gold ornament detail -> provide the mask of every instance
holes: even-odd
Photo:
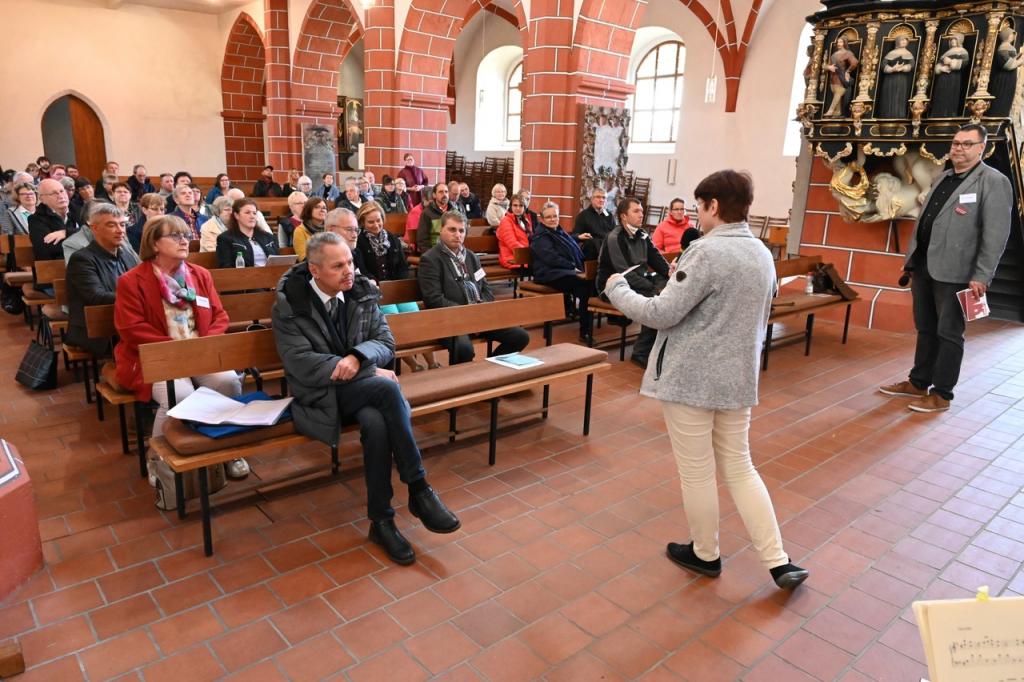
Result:
[[[892,148],[888,152],[884,152],[874,146],[869,142],[864,145],[863,150],[866,154],[878,157],[886,157],[903,156],[907,151],[906,145],[902,143],[897,147]]]
[[[836,163],[840,159],[850,155],[853,151],[852,145],[848,142],[836,155],[831,156],[825,151],[819,142],[814,151],[814,155],[824,159],[830,166]]]
[[[889,31],[888,38],[894,40],[903,37],[910,39],[915,39],[917,35],[912,27],[907,24],[900,24],[895,26]]]
[[[925,144],[922,144],[920,148],[920,155],[924,158],[929,160],[938,165],[944,165],[949,158],[949,154],[948,152],[941,157],[937,157],[928,151]]]
[[[946,31],[946,36],[958,33],[966,35],[977,33],[974,25],[970,20],[964,19],[960,19],[950,25]]]

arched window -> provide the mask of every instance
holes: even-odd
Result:
[[[678,133],[684,78],[685,46],[681,41],[672,40],[656,45],[641,59],[635,73],[636,92],[633,96],[631,143],[676,143]]]
[[[506,121],[505,138],[507,142],[514,143],[520,142],[521,134],[521,122],[522,100],[521,92],[519,88],[522,80],[522,60],[512,70],[507,81],[505,97],[506,103]]]

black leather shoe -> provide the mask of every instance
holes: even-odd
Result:
[[[381,546],[385,551],[391,560],[400,565],[409,565],[415,562],[415,554],[411,545],[398,530],[393,520],[389,519],[381,521],[372,521],[368,536],[369,540]]]
[[[431,487],[427,487],[425,490],[410,496],[408,506],[411,513],[422,521],[425,527],[432,532],[444,534],[453,532],[462,526],[460,520],[445,506],[436,493]]]
[[[708,577],[716,578],[720,576],[722,568],[720,557],[712,561],[705,561],[695,555],[692,542],[688,544],[668,543],[666,550],[667,557],[681,567]]]

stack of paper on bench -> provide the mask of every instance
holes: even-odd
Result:
[[[276,425],[294,397],[271,400],[254,400],[245,404],[205,387],[200,387],[168,411],[169,416],[184,421],[189,421],[212,425],[263,426]]]
[[[543,361],[536,358],[518,353],[512,353],[485,358],[489,361],[502,366],[518,370],[543,364]]]

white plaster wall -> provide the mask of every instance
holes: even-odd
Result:
[[[0,163],[7,167],[22,167],[42,153],[41,117],[46,107],[58,96],[73,91],[95,107],[104,126],[108,158],[120,161],[122,168],[144,162],[152,174],[186,168],[198,175],[216,175],[225,166],[220,88],[220,70],[224,45],[216,16],[130,5],[114,10],[88,0],[63,0],[59,3],[23,0],[18,3],[18,30],[5,30],[4,51],[8,58],[0,60],[0,81],[6,84],[7,95],[0,110]],[[59,45],[61,54],[74,56],[63,59],[33,59],[45,45]]]
[[[651,205],[666,205],[675,196],[682,196],[689,205],[695,185],[709,173],[728,167],[751,171],[755,185],[754,213],[785,216],[792,204],[792,185],[796,169],[794,157],[782,157],[786,118],[792,117],[789,107],[791,81],[803,19],[821,7],[817,0],[788,0],[774,3],[760,17],[748,52],[735,114],[724,112],[726,95],[723,70],[708,33],[692,13],[676,0],[652,0],[641,24],[645,26],[663,26],[679,34],[687,47],[682,120],[675,154],[630,155],[629,166],[638,176],[652,178]],[[711,58],[717,60],[714,67],[719,78],[717,100],[714,104],[704,104],[704,84],[711,71]],[[666,177],[669,158],[677,158],[676,184],[668,185]]]
[[[456,124],[448,127],[447,149],[455,151],[470,161],[481,161],[487,156],[512,157],[510,150],[477,149],[475,142],[476,111],[478,86],[477,73],[483,57],[499,46],[521,46],[519,31],[506,21],[486,11],[477,13],[463,30],[456,42],[455,53],[456,93]],[[502,121],[495,121],[494,125],[503,125]]]

